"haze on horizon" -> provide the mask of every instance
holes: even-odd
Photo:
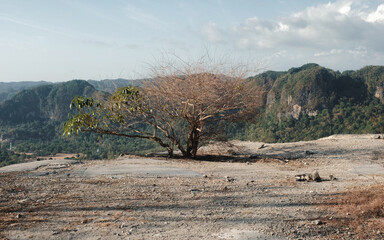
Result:
[[[368,65],[384,65],[384,0],[316,0],[312,1],[300,0],[274,0],[270,1],[254,0],[198,0],[194,1],[182,0],[112,0],[108,1],[72,0],[1,0],[0,5],[0,82],[27,81],[48,81],[55,82],[76,79],[102,79],[125,78],[132,79],[145,77],[147,63],[153,63],[165,53],[174,53],[184,59],[194,58],[204,53],[207,48],[214,54],[225,55],[239,59],[252,59],[261,63],[265,70],[284,70],[311,62],[336,70],[355,70]]]

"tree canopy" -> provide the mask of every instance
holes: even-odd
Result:
[[[199,61],[192,63],[179,60],[178,62],[165,63],[151,67],[152,78],[144,82],[144,86],[139,88],[131,86],[121,88],[106,100],[80,97],[75,97],[70,106],[76,109],[76,114],[71,116],[64,126],[64,134],[84,132],[92,132],[134,138],[141,138],[155,141],[167,150],[170,157],[176,147],[184,157],[195,157],[201,141],[212,138],[215,134],[215,127],[219,121],[224,120],[236,119],[252,115],[261,103],[261,90],[254,84],[246,80],[248,70],[245,65],[236,65]]]

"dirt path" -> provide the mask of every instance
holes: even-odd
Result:
[[[373,136],[341,136],[316,141],[281,144],[266,144],[261,148],[262,143],[241,142],[237,141],[226,144],[215,144],[203,149],[206,153],[227,152],[233,155],[232,162],[141,159],[125,157],[112,161],[94,161],[69,165],[65,167],[45,166],[32,171],[0,173],[0,236],[10,239],[226,239],[354,239],[353,229],[338,228],[327,225],[327,220],[339,217],[336,213],[327,210],[321,203],[321,199],[336,197],[338,192],[357,186],[361,187],[384,182],[382,171],[384,160],[384,140],[377,139]],[[328,179],[331,174],[338,180],[317,182],[296,182],[295,174],[310,173],[317,170],[323,179]],[[379,232],[376,239],[380,239],[384,236]]]

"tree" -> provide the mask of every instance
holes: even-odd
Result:
[[[76,109],[76,114],[70,117],[64,127],[64,134],[78,133],[80,131],[114,135],[132,138],[139,138],[153,140],[166,149],[171,157],[175,147],[180,150],[182,155],[186,157],[196,157],[197,151],[202,140],[209,139],[215,135],[215,127],[219,121],[237,119],[252,115],[261,103],[261,90],[245,78],[249,72],[246,65],[239,65],[216,63],[204,59],[191,63],[176,58],[176,62],[165,62],[159,65],[151,66],[152,78],[144,82],[144,86],[140,88],[132,86],[120,88],[110,97],[104,100],[80,97],[75,97],[70,105]]]

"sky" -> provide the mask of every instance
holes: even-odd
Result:
[[[195,59],[208,51],[214,56],[227,56],[231,58],[257,62],[263,70],[285,71],[292,67],[298,67],[307,63],[317,63],[325,67],[341,71],[359,69],[367,65],[384,65],[384,0],[251,0],[0,0],[0,82],[33,81],[41,81],[60,82],[75,79],[91,79],[96,80],[122,78],[130,79],[143,78],[148,74],[148,66],[155,63],[163,56],[169,54],[175,55],[183,59]]]

